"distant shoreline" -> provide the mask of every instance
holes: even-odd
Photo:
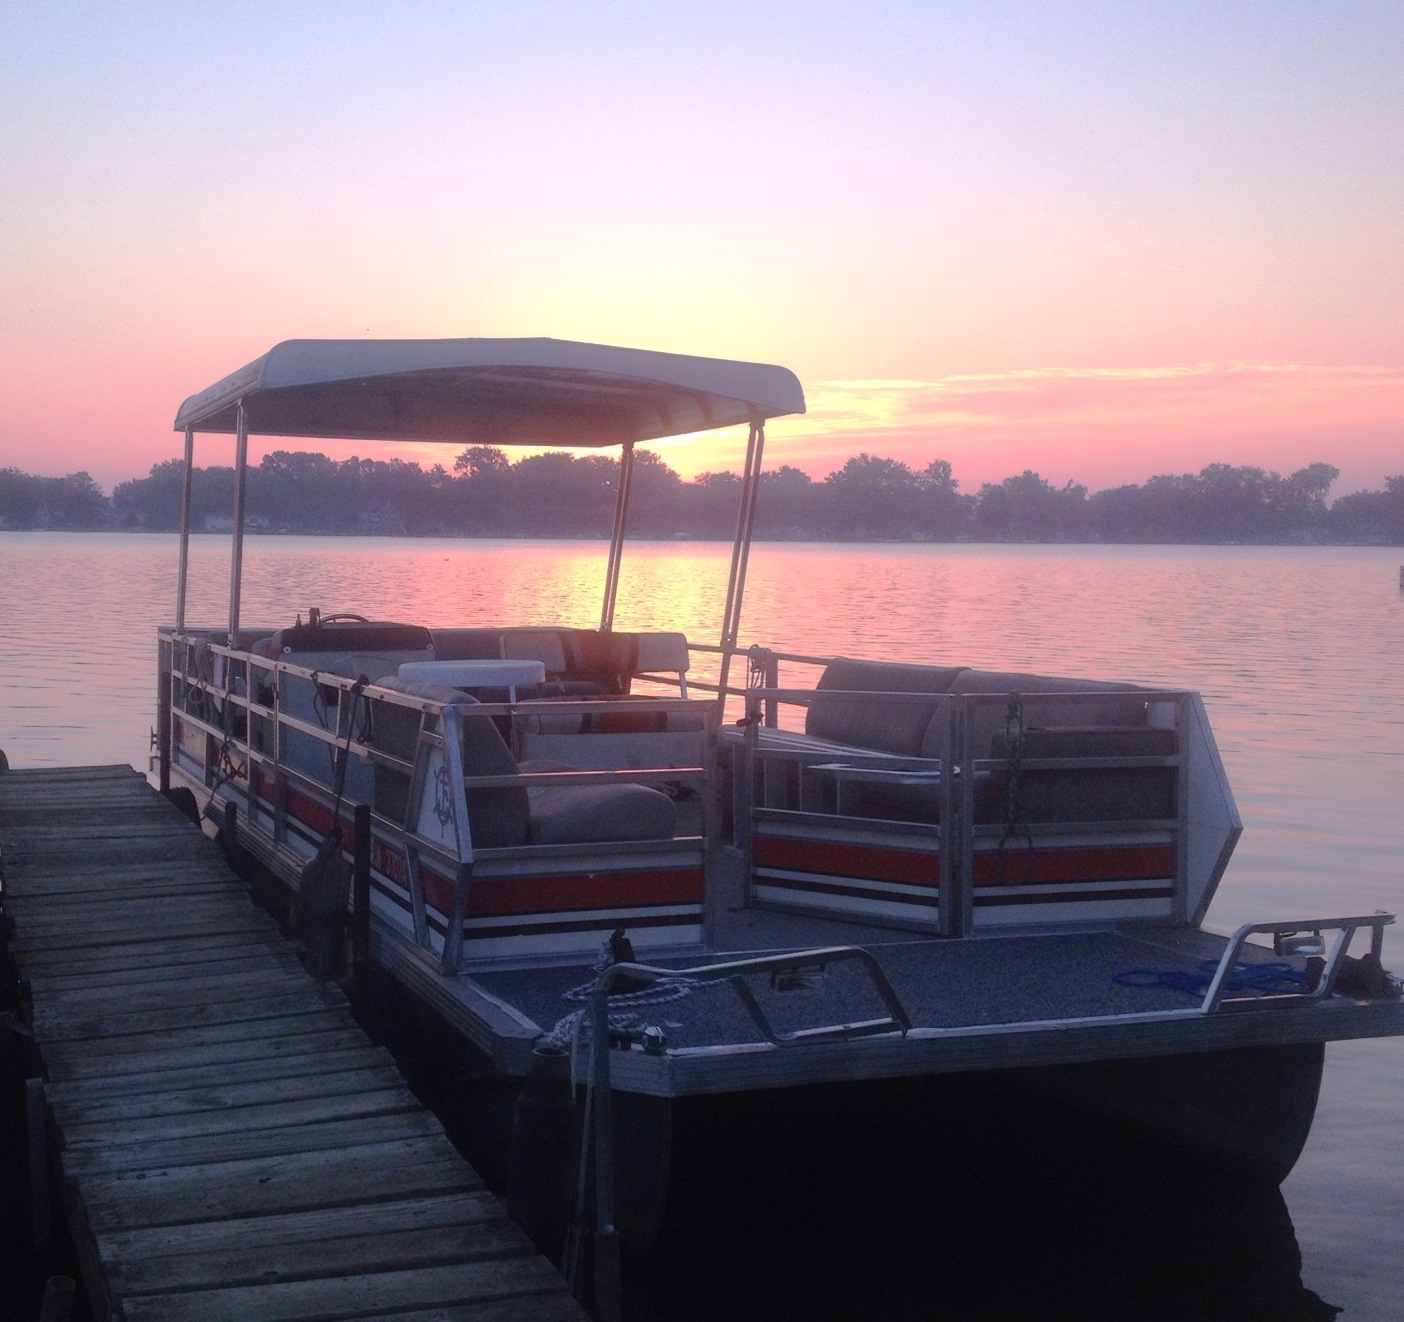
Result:
[[[763,474],[749,515],[755,539],[780,542],[1163,545],[1404,545],[1404,474],[1386,478],[1384,490],[1328,497],[1339,470],[1321,462],[1288,474],[1212,463],[1200,473],[1152,477],[1145,483],[1092,493],[1072,482],[1058,489],[1032,470],[963,494],[946,460],[934,460],[920,471],[894,460],[862,453],[819,482],[788,466]],[[334,460],[312,452],[276,452],[246,472],[247,496],[236,506],[232,468],[184,468],[178,459],[155,466],[150,476],[121,483],[106,497],[86,472],[51,480],[0,468],[0,529],[176,530],[185,517],[192,528],[228,534],[237,508],[248,534],[605,538],[617,513],[618,462],[554,451],[510,462],[502,451],[474,446],[456,460],[454,474],[398,461]],[[661,540],[731,541],[742,502],[742,480],[733,473],[708,473],[687,483],[651,451],[636,456],[628,525],[635,533]]]
[[[1404,546],[1404,540],[1304,540],[1300,538],[1277,540],[1196,540],[1083,538],[1021,538],[849,537],[791,536],[755,534],[753,543],[873,546],[1128,546],[1239,547],[1374,549]],[[510,542],[515,541],[608,544],[608,535],[529,533],[336,532],[321,530],[290,530],[245,529],[244,538],[307,537],[329,539]],[[11,528],[0,526],[0,537],[9,534],[48,534],[75,536],[92,534],[179,537],[179,529],[113,528]],[[730,545],[730,539],[721,537],[646,534],[626,536],[626,541],[683,547],[694,545]],[[232,530],[191,529],[191,538],[231,538]]]

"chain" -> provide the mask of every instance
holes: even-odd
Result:
[[[771,650],[759,645],[752,645],[747,651],[747,669],[746,688],[760,688],[765,687],[773,663],[774,655]]]
[[[996,885],[1012,884],[1005,874],[1005,850],[1011,839],[1020,838],[1026,843],[1029,866],[1026,870],[1026,880],[1031,868],[1034,851],[1033,837],[1028,825],[1022,821],[1020,805],[1020,779],[1024,734],[1024,701],[1021,693],[1011,692],[1006,710],[1005,729],[1007,748],[1004,785],[1003,830],[996,852]]]
[[[233,742],[227,733],[220,747],[217,768],[211,787],[211,791],[216,791],[230,781],[245,776],[247,769],[246,764],[236,761],[232,755]]]

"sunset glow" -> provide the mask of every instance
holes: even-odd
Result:
[[[73,7],[19,2],[0,13],[0,465],[53,476],[85,469],[107,488],[181,452],[170,424],[179,401],[289,337],[540,335],[784,363],[806,384],[809,414],[771,424],[768,457],[821,478],[861,451],[917,466],[945,458],[965,492],[1024,470],[1097,490],[1224,462],[1284,472],[1322,461],[1342,470],[1332,495],[1377,487],[1404,468],[1404,169],[1404,8],[1387,1],[1099,5],[914,3],[710,4],[686,13],[631,3],[479,7],[415,0],[391,10],[369,5]],[[656,447],[683,476],[739,465],[742,437],[685,438]],[[452,466],[451,447],[359,450]],[[197,463],[228,463],[224,443],[207,441]]]

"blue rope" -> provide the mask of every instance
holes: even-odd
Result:
[[[1306,985],[1306,975],[1284,962],[1245,963],[1238,962],[1225,980],[1225,990],[1267,993],[1283,991],[1301,991]],[[1218,966],[1218,960],[1201,961],[1198,972],[1180,969],[1139,968],[1114,974],[1113,978],[1118,984],[1135,987],[1165,987],[1200,997],[1207,992]]]

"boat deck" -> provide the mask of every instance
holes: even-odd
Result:
[[[64,1197],[94,1317],[122,1316],[129,1322],[288,1322],[335,1317],[470,1319],[474,1322],[583,1319],[585,1314],[405,1084],[388,1054],[364,1037],[339,990],[313,981],[268,915],[254,906],[215,845],[129,767],[19,770],[0,773],[0,822],[9,956],[33,992],[33,1035],[45,1068],[44,1095],[59,1135]]]
[[[1192,975],[1223,952],[1227,940],[1204,932],[1158,929],[1141,934],[1102,932],[1008,936],[966,940],[908,940],[864,941],[864,947],[875,955],[916,1028],[954,1028],[1186,1009],[1196,1002],[1184,992],[1165,986],[1124,985],[1115,976],[1133,970],[1163,970]],[[753,988],[776,1028],[784,1031],[871,1018],[885,1013],[883,1003],[859,963],[836,964],[784,991],[773,990],[768,977],[755,979]],[[698,985],[688,996],[637,1009],[642,1018],[665,1025],[670,1045],[681,1048],[764,1042],[764,1038],[728,984]],[[546,1031],[583,1003],[566,995],[591,986],[595,974],[588,965],[570,967],[475,973],[473,979],[494,995],[525,1011]],[[682,965],[683,961],[666,960],[662,966]]]
[[[657,1095],[680,1096],[858,1078],[896,1077],[1304,1043],[1404,1033],[1404,1003],[1397,998],[1367,1000],[1336,993],[1321,999],[1302,999],[1303,983],[1236,987],[1213,1014],[1201,1011],[1208,976],[1228,947],[1229,938],[1199,929],[1155,927],[939,939],[779,913],[748,911],[725,949],[707,958],[656,961],[659,966],[685,967],[806,947],[860,945],[874,956],[912,1023],[909,1031],[780,1045],[768,1042],[732,987],[699,973],[681,995],[624,1006],[636,1028],[656,1024],[667,1035],[667,1055],[651,1057],[639,1049],[612,1052],[615,1085]],[[861,962],[835,962],[777,986],[768,975],[750,976],[747,983],[778,1035],[881,1018],[887,1008]],[[544,1031],[569,1032],[566,1017],[583,1008],[595,971],[584,964],[569,967],[475,970],[469,980],[485,992],[525,1013]],[[1242,949],[1240,964],[1286,964],[1298,974],[1305,960],[1278,961],[1269,947],[1250,943]],[[1170,978],[1199,981],[1194,993],[1167,984]]]

